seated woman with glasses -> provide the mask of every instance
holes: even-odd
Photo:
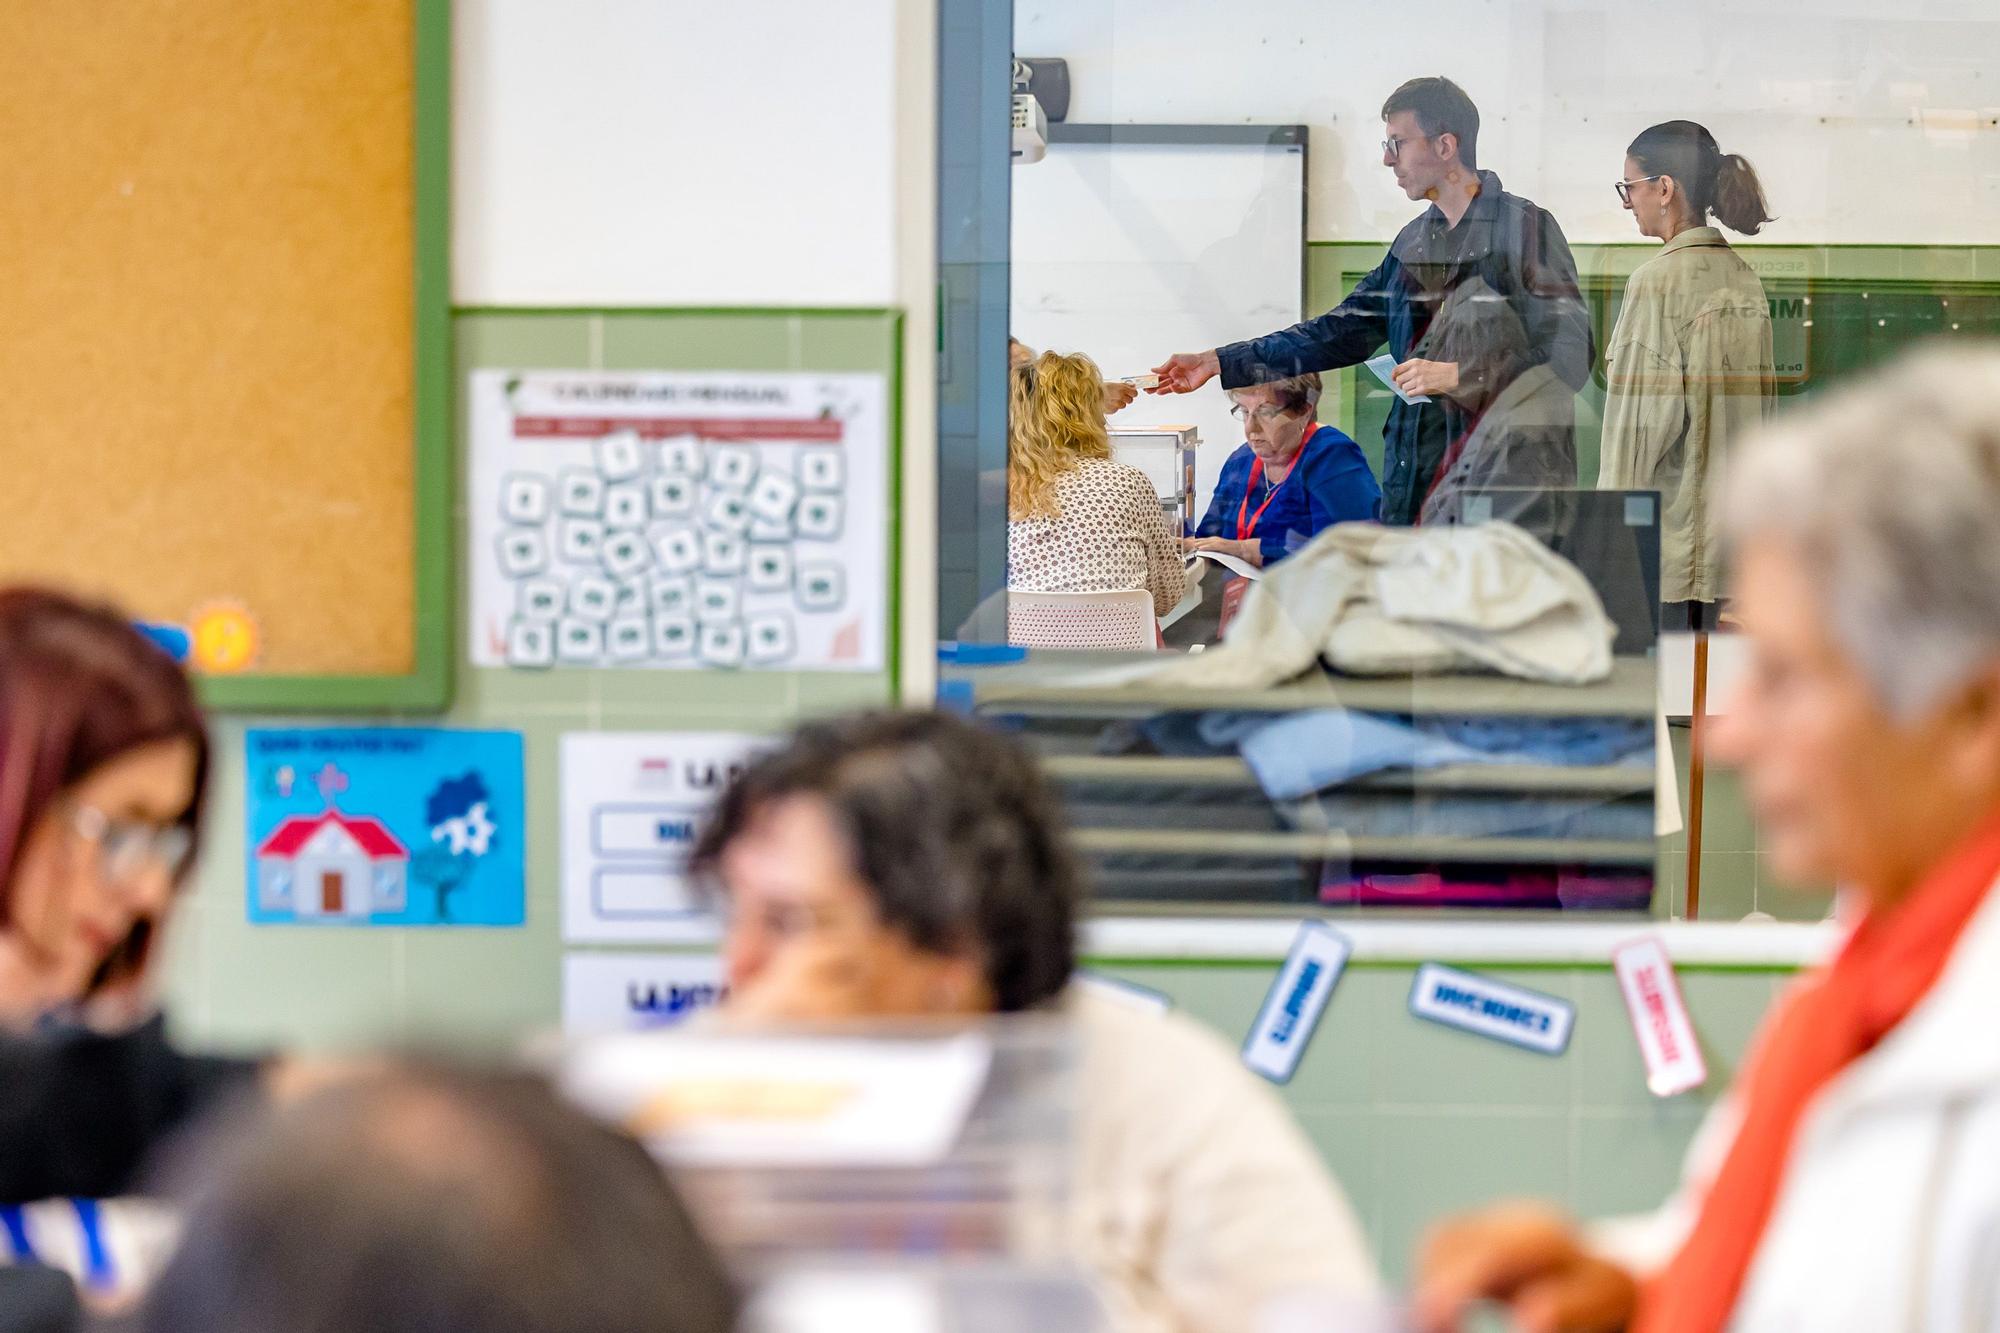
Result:
[[[169,1044],[149,999],[162,928],[194,859],[210,757],[206,727],[189,682],[174,662],[117,613],[36,589],[0,588],[0,1208],[59,1197],[104,1198],[126,1192],[150,1149],[206,1106],[252,1085],[263,1070],[256,1063],[183,1055]],[[75,1292],[55,1269],[0,1265],[0,1328],[60,1328],[77,1319]],[[29,1229],[20,1228],[9,1244],[19,1259]]]
[[[1379,520],[1382,492],[1359,446],[1342,432],[1315,420],[1322,382],[1316,372],[1230,391],[1233,416],[1244,425],[1246,441],[1224,461],[1208,509],[1186,549],[1224,553],[1260,568],[1277,561],[1335,523]]]
[[[1045,352],[1011,371],[1008,455],[1009,586],[1021,591],[1059,593],[1143,590],[1150,592],[1156,616],[1165,616],[1183,598],[1186,577],[1183,561],[1154,485],[1136,468],[1114,461],[1104,418],[1105,382],[1089,357]]]

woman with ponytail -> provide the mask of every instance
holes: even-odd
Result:
[[[1665,242],[1663,251],[1633,272],[1607,352],[1607,387],[1599,481],[1601,489],[1658,489],[1663,501],[1661,600],[1667,604],[1665,628],[1711,628],[1724,583],[1712,496],[1732,442],[1769,416],[1775,367],[1767,296],[1755,273],[1712,223],[1752,236],[1771,220],[1757,173],[1743,156],[1722,153],[1708,129],[1684,119],[1654,125],[1631,142],[1616,192],[1644,235]]]

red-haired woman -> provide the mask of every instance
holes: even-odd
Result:
[[[157,1017],[142,1018],[149,974],[171,904],[194,859],[210,757],[206,728],[186,677],[170,659],[121,616],[47,591],[0,588],[0,1205],[58,1196],[103,1197],[125,1191],[149,1148],[212,1099],[254,1078],[255,1064],[182,1056],[167,1043]],[[45,1273],[0,1269],[0,1325],[46,1298]]]

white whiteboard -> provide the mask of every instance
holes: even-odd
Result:
[[[1012,174],[1011,331],[1034,349],[1088,353],[1110,379],[1143,372],[1175,352],[1198,351],[1288,326],[1300,319],[1304,276],[1304,149],[1297,145],[1053,144],[1042,162],[1015,167]],[[1221,463],[1243,439],[1215,382],[1191,396],[1145,396],[1112,419],[1114,425],[1194,424],[1200,431],[1197,477],[1198,500],[1204,509]]]

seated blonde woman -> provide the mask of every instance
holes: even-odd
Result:
[[[1113,461],[1103,414],[1104,381],[1089,357],[1046,352],[1011,372],[1008,475],[1009,525],[1009,587],[1027,592],[1099,592],[1144,589],[1151,594],[1156,616],[1168,613],[1181,599],[1187,586],[1183,558],[1152,483],[1138,469]]]
[[[1133,384],[1122,381],[1104,381],[1102,398],[1104,415],[1108,417],[1121,411],[1137,399],[1138,390]],[[1010,371],[1033,363],[1039,353],[1017,338],[1009,337],[1009,361]]]

